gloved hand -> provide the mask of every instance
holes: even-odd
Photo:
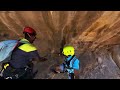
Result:
[[[61,72],[57,70],[56,69],[58,65],[54,65],[50,67],[50,71],[51,71],[56,74]]]
[[[43,58],[44,62],[45,61],[49,60],[47,58]]]
[[[41,57],[42,62],[43,61],[47,61],[48,59],[44,57]]]

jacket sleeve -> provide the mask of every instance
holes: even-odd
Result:
[[[76,59],[73,64],[73,69],[79,70],[80,68],[80,61],[77,59]]]

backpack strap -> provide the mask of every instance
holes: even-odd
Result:
[[[27,43],[30,43],[26,41],[22,41],[18,40],[18,42],[14,48],[13,51],[14,51],[20,46]]]
[[[72,61],[72,66],[74,62],[76,60],[75,55],[73,55],[69,61],[65,61],[66,64],[68,69],[74,69],[70,67],[70,63]],[[73,59],[74,59],[74,60]],[[73,61],[72,60],[73,60]]]

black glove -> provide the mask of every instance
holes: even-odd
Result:
[[[56,66],[58,65],[54,65],[50,67],[50,71],[56,74],[60,72],[56,71]]]
[[[49,59],[42,57],[41,58],[42,61],[47,61]]]

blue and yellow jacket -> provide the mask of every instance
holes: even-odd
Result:
[[[22,39],[19,41],[21,45],[17,47],[19,48],[15,49],[13,53],[12,54],[11,61],[10,59],[10,64],[15,68],[24,68],[33,58],[38,57],[39,57],[39,55],[37,51],[37,48],[26,39],[22,38],[24,39]]]

